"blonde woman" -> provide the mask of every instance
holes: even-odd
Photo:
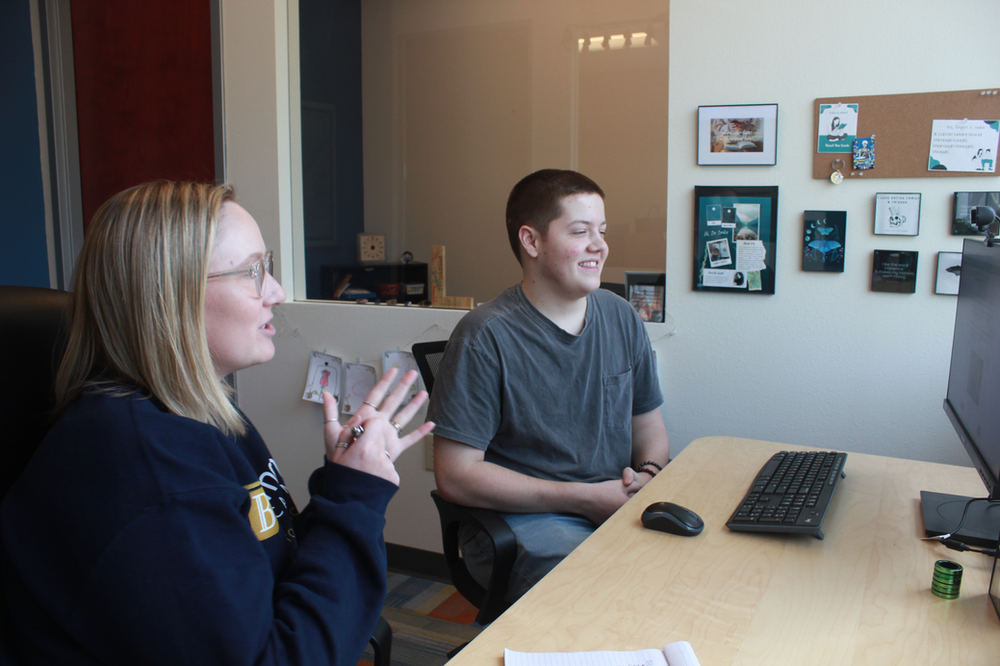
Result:
[[[416,375],[409,372],[389,394],[393,371],[376,384],[362,410],[341,427],[334,398],[324,394],[324,464],[310,482],[311,502],[300,515],[263,440],[232,402],[224,376],[271,359],[274,353],[273,309],[286,295],[271,274],[271,256],[251,215],[236,203],[232,187],[160,181],[126,190],[102,205],[90,227],[76,271],[67,350],[57,374],[57,420],[0,510],[3,539],[0,556],[6,602],[16,625],[16,653],[24,664],[356,664],[378,618],[385,595],[384,511],[400,480],[392,461],[434,427],[427,422],[403,438],[398,433],[427,398],[423,391],[402,410],[398,407]]]

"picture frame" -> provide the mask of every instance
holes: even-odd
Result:
[[[803,239],[802,270],[809,272],[844,272],[846,241],[846,211],[814,211],[806,210],[803,216]]]
[[[665,319],[665,273],[629,272],[625,271],[625,291],[627,299],[643,321],[648,322],[663,323]]]
[[[698,165],[775,165],[778,112],[778,104],[758,104],[754,105],[698,106]]]
[[[996,211],[1000,211],[1000,192],[955,192],[951,235],[975,236],[980,235],[985,235],[985,232],[981,232],[971,223],[971,209],[976,206],[986,205],[991,207]]]
[[[960,283],[962,258],[963,252],[943,251],[939,251],[937,259],[937,266],[935,288],[935,294],[950,295],[958,295]]]
[[[775,293],[775,272],[778,190],[778,186],[753,186],[743,187],[695,186],[693,290],[741,294],[759,294],[770,295]]]
[[[915,293],[918,259],[918,251],[884,250],[874,250],[871,288],[872,292],[882,292],[911,294]]]
[[[914,236],[919,235],[919,222],[921,206],[921,193],[902,193],[886,192],[876,194],[874,230],[875,235],[903,235]]]

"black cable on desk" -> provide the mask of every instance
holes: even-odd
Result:
[[[975,552],[985,554],[991,557],[997,557],[999,548],[989,549],[979,549],[971,547],[950,537],[959,532],[963,526],[970,506],[973,502],[982,501],[992,503],[998,501],[987,498],[970,498],[966,503],[960,520],[958,526],[949,533],[935,537],[950,549],[962,552]]]

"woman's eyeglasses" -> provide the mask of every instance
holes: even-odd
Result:
[[[246,275],[253,278],[258,297],[262,297],[263,284],[267,273],[273,275],[273,251],[268,251],[262,259],[257,261],[248,268],[211,274],[206,277],[209,279],[232,275]]]

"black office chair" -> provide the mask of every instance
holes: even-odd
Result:
[[[62,336],[63,322],[70,295],[66,292],[34,287],[0,286],[0,364],[3,368],[4,381],[0,385],[0,419],[4,424],[5,433],[0,451],[0,501],[31,457],[48,429],[50,414],[54,401],[53,384],[55,368],[62,354],[64,343]]]
[[[32,287],[0,286],[0,365],[3,369],[3,380],[0,384],[0,420],[4,425],[5,434],[0,445],[0,502],[27,464],[48,429],[50,413],[54,403],[54,371],[64,347],[62,334],[64,317],[69,300],[69,293],[48,289]],[[14,663],[9,653],[12,628],[6,603],[0,603],[0,663]],[[0,600],[5,597],[0,588]]]
[[[431,495],[438,511],[441,524],[444,554],[453,584],[463,597],[479,609],[476,621],[483,625],[489,624],[507,609],[510,603],[505,600],[511,573],[517,553],[516,537],[510,527],[496,511],[462,506],[445,500],[437,490],[432,490]],[[465,565],[459,550],[459,532],[463,526],[471,526],[485,533],[493,544],[494,558],[489,584],[486,589],[475,580]],[[412,350],[427,391],[431,393],[446,341],[415,343]]]
[[[3,369],[3,380],[0,384],[0,423],[4,424],[5,433],[0,442],[0,502],[20,475],[48,430],[54,401],[54,374],[65,347],[64,330],[65,314],[70,301],[70,293],[50,289],[0,285],[0,365]],[[390,666],[392,631],[385,619],[380,617],[369,642],[373,649],[375,666]],[[3,591],[0,587],[0,664],[14,664],[10,649],[13,631]]]

